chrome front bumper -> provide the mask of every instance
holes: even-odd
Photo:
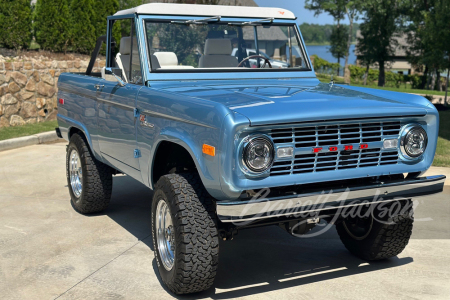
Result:
[[[257,220],[266,218],[297,215],[303,213],[363,205],[374,203],[408,199],[420,197],[442,192],[446,176],[440,175],[411,179],[398,180],[385,183],[377,183],[361,186],[324,190],[318,190],[306,193],[300,194],[269,198],[262,198],[249,200],[221,201],[217,201],[217,214],[219,219],[223,222],[236,222]]]

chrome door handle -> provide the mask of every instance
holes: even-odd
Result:
[[[104,88],[104,85],[101,85],[97,84],[93,86],[98,90],[101,90],[99,89]]]

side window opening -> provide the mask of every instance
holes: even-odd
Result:
[[[143,84],[140,60],[135,23],[133,19],[125,19],[121,20],[115,21],[113,27],[113,38],[116,44],[115,49],[111,53],[113,57],[111,60],[111,66],[122,70],[122,76],[124,81],[133,84]]]

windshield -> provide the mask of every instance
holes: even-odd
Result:
[[[151,61],[151,69],[155,71],[174,72],[196,72],[220,70],[243,71],[263,70],[268,71],[284,69],[301,70],[309,70],[308,63],[303,53],[299,37],[294,25],[258,24],[232,23],[234,24],[216,22],[212,23],[190,24],[183,21],[177,22],[164,22],[146,21],[146,32]]]

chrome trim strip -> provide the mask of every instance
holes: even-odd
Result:
[[[336,119],[320,120],[321,119],[316,120],[300,121],[296,122],[284,123],[269,123],[265,124],[251,125],[251,127],[267,127],[278,126],[275,129],[286,127],[299,126],[304,124],[308,125],[310,124],[319,123],[322,125],[335,124],[335,122],[344,122],[363,121],[368,120],[368,123],[373,120],[384,120],[388,121],[388,120],[392,121],[393,119],[397,120],[398,119],[402,120],[402,119],[414,117],[423,117],[427,115],[425,114],[410,113],[412,114],[406,114],[402,116],[369,117],[363,119],[359,118]],[[315,125],[310,125],[313,126]]]
[[[244,201],[217,201],[217,215],[222,222],[230,222],[249,221],[267,218],[286,216],[312,211],[319,211],[367,204],[373,202],[386,202],[405,199],[415,198],[442,192],[446,176],[441,175],[412,179],[408,179],[387,183],[382,183],[363,186],[318,191],[292,196],[286,196]],[[370,200],[363,203],[352,203],[350,202],[358,201]]]
[[[123,104],[116,102],[108,100],[98,98],[96,99],[100,102],[103,102],[110,105],[115,106],[121,107],[121,108],[130,110],[134,110],[135,108],[135,107],[124,104]]]
[[[215,127],[211,126],[201,123],[184,119],[177,117],[172,116],[165,114],[160,113],[147,110],[140,110],[140,113],[149,116],[158,117],[167,119],[171,120],[185,123],[194,125],[208,128],[213,129],[218,129]]]
[[[89,89],[87,93],[83,93],[78,91],[73,90],[73,89],[61,87],[58,87],[58,92],[63,92],[76,95],[82,97],[82,98],[86,98],[97,101],[97,97],[95,96],[91,96],[90,93],[91,92]]]

